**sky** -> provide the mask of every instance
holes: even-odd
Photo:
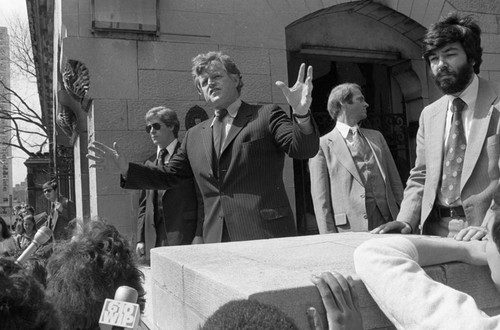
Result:
[[[26,1],[24,0],[0,0],[0,26],[7,26],[7,19],[16,15],[23,19],[28,20],[27,16]],[[13,185],[25,181],[27,172],[24,163],[27,158],[26,154],[24,152],[16,150],[16,148],[12,148],[12,152],[13,158],[12,157],[13,171]],[[20,81],[13,81],[11,86],[26,86],[26,82]],[[33,89],[24,91],[26,91],[26,95],[30,95],[34,100]],[[34,91],[36,91],[36,85],[34,87]],[[38,106],[39,103],[35,102]]]

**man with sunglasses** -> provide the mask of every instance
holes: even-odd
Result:
[[[102,168],[112,164],[122,176],[122,187],[130,189],[163,189],[177,185],[183,180],[194,177],[203,197],[205,216],[202,231],[198,225],[197,240],[207,243],[261,239],[296,235],[296,225],[283,180],[283,170],[285,155],[298,159],[306,159],[315,156],[319,147],[319,133],[310,114],[312,83],[312,66],[306,71],[304,63],[300,67],[297,81],[291,89],[281,82],[277,82],[292,110],[293,117],[276,105],[248,104],[240,99],[243,82],[240,71],[230,57],[219,52],[211,52],[194,57],[192,71],[194,82],[199,94],[203,96],[208,106],[214,110],[214,116],[187,131],[179,152],[166,167],[149,167],[128,162],[115,145],[111,148],[97,141],[89,144],[91,167]]]
[[[57,182],[52,180],[45,183],[42,187],[45,198],[49,201],[50,205],[49,215],[46,224],[53,232],[52,239],[55,241],[66,240],[70,235],[68,227],[70,221],[76,217],[76,206],[74,202],[59,194]]]
[[[140,197],[137,224],[137,241],[136,252],[139,257],[145,256],[149,259],[149,251],[151,247],[191,244],[195,236],[198,212],[203,217],[202,206],[198,208],[195,187],[193,179],[187,179],[173,189],[165,190],[143,190]],[[180,125],[176,112],[163,106],[151,108],[145,115],[146,131],[157,148],[156,152],[144,164],[148,166],[162,166],[167,164],[172,156],[177,153],[181,144],[177,139]]]

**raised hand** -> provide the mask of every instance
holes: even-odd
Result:
[[[311,65],[307,69],[307,76],[304,81],[305,69],[305,65],[303,62],[300,67],[298,77],[296,83],[290,88],[285,85],[282,81],[277,81],[276,84],[282,91],[287,101],[292,108],[293,112],[298,115],[305,115],[309,110],[312,100],[311,94],[313,87],[312,83],[313,69]]]
[[[97,141],[89,143],[88,150],[93,152],[93,154],[88,153],[86,157],[90,160],[95,162],[88,167],[106,170],[110,170],[114,172],[126,175],[128,170],[128,162],[125,156],[120,153],[116,142],[113,143],[113,148],[107,146]]]

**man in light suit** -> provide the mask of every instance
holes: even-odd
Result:
[[[335,129],[320,138],[320,148],[318,154],[309,161],[309,166],[311,181],[311,191],[316,219],[320,234],[348,231],[367,231],[396,219],[403,196],[403,187],[395,164],[386,142],[381,133],[375,130],[363,129],[358,126],[359,122],[367,117],[367,105],[359,85],[350,83],[344,83],[333,88],[328,99],[328,110],[330,115],[336,122]]]
[[[314,156],[318,151],[319,135],[309,111],[312,87],[312,66],[308,69],[305,81],[305,64],[301,66],[296,84],[291,89],[277,81],[293,111],[293,119],[276,105],[250,105],[239,99],[243,83],[239,69],[228,56],[219,52],[210,52],[193,58],[193,77],[199,93],[204,96],[208,106],[213,109],[216,115],[188,130],[178,153],[164,167],[149,167],[128,162],[115,146],[111,148],[95,141],[88,148],[94,153],[86,156],[95,162],[92,167],[103,167],[114,164],[122,175],[122,186],[126,188],[164,189],[174,186],[183,180],[194,177],[203,197],[205,214],[202,233],[198,233],[196,241],[208,243],[227,241],[236,241],[291,236],[296,234],[296,226],[282,177],[285,154],[297,159],[306,159]]]
[[[163,190],[142,190],[139,202],[137,225],[137,237],[136,254],[149,258],[149,250],[153,247],[191,244],[195,236],[198,219],[198,212],[203,215],[202,205],[198,206],[197,198],[194,181],[190,179],[184,181],[173,189]],[[146,131],[150,136],[157,149],[155,154],[145,162],[145,166],[154,166],[167,164],[173,155],[179,150],[180,144],[177,138],[180,125],[176,112],[163,106],[151,108],[145,115],[146,125]]]
[[[486,233],[486,215],[499,179],[500,127],[500,86],[477,76],[482,60],[482,49],[480,43],[481,28],[469,17],[460,18],[457,14],[450,14],[430,27],[424,39],[424,56],[429,66],[435,82],[445,95],[422,110],[417,137],[417,155],[415,167],[411,170],[400,211],[397,220],[375,229],[374,233],[398,232],[405,233],[417,232],[442,236],[454,237],[459,240],[482,239]],[[466,152],[451,162],[446,154],[452,154],[459,149],[450,150],[450,145],[459,135],[464,135],[465,141],[458,147]],[[456,120],[453,111],[457,102],[462,104]],[[460,125],[464,129],[457,135],[449,133]],[[447,171],[454,163],[461,165],[449,175]],[[447,194],[456,190],[457,198],[449,199]],[[459,180],[454,184],[448,183],[451,178]]]

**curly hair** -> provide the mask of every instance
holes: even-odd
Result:
[[[270,330],[294,330],[298,329],[293,320],[276,307],[271,305],[264,304],[254,300],[233,300],[223,305],[209,317],[200,330],[230,330],[234,329],[245,330],[255,329]]]
[[[60,315],[62,329],[95,329],[99,327],[98,322],[102,307],[106,298],[112,299],[117,288],[124,285],[130,286],[138,291],[139,295],[138,303],[143,311],[145,302],[144,298],[145,292],[142,285],[144,275],[136,266],[133,252],[130,247],[128,242],[117,230],[114,226],[105,224],[99,221],[90,221],[81,227],[71,240],[56,245],[47,265],[48,276],[47,291]]]
[[[50,303],[40,283],[31,275],[31,270],[23,268],[15,263],[13,259],[0,258],[0,298],[0,323],[2,329],[23,330],[55,330],[60,328],[60,326],[54,306]]]
[[[423,40],[423,56],[427,63],[429,63],[429,56],[438,49],[449,43],[460,42],[463,47],[468,59],[470,63],[474,62],[474,73],[479,74],[482,61],[481,32],[480,27],[476,24],[471,16],[460,17],[457,13],[453,12],[430,26]]]

